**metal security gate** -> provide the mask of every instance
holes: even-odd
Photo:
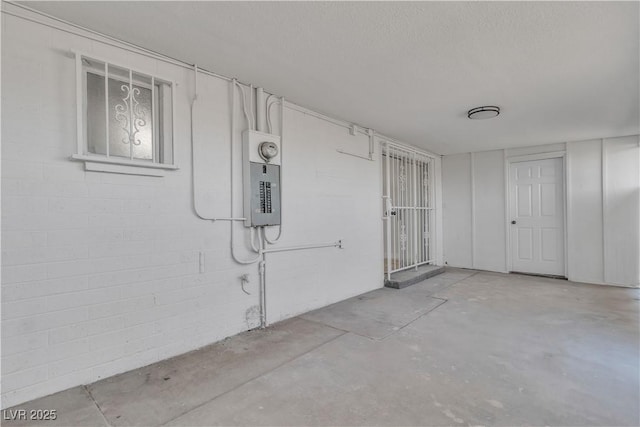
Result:
[[[385,251],[385,275],[390,278],[391,273],[434,262],[434,249],[435,245],[433,233],[435,216],[434,211],[434,159],[426,154],[395,144],[385,142],[382,146],[383,196]]]

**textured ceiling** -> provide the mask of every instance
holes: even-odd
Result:
[[[25,2],[27,6],[231,77],[255,84],[307,107],[371,127],[383,133],[442,154],[473,151],[639,133],[639,2],[204,2],[85,2]],[[475,122],[466,118],[467,109],[485,104],[501,106],[502,114],[496,119]]]

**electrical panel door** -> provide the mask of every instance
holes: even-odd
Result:
[[[263,226],[280,225],[281,221],[280,202],[280,166],[271,164],[250,162],[250,187],[251,191],[250,202],[250,218],[251,226]]]
[[[279,136],[247,129],[243,134],[243,202],[245,225],[247,227],[268,226],[281,224],[280,188],[281,170],[280,140]]]

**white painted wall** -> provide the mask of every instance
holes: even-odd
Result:
[[[473,171],[473,243],[473,262],[474,268],[495,271],[505,271],[505,245],[493,244],[493,242],[505,242],[505,175],[502,168],[496,168],[494,164],[500,164],[503,160],[503,154],[502,150],[472,153]]]
[[[604,282],[613,284],[640,286],[640,251],[638,247],[640,222],[639,216],[640,204],[640,143],[638,135],[624,138],[607,139],[603,140],[604,152],[604,170],[603,174],[604,188],[604,219]]]
[[[568,175],[567,173],[568,201],[568,217],[572,219],[568,225],[568,233],[571,237],[568,242],[568,266],[573,280],[580,282],[604,282],[604,272],[603,255],[604,247],[603,240],[602,161],[601,154],[602,140],[592,140],[590,141],[573,142],[566,145]]]
[[[97,35],[79,36],[3,13],[2,38],[2,268],[2,408],[70,387],[90,382],[182,353],[258,326],[258,265],[240,266],[230,259],[230,223],[202,221],[193,212],[191,191],[190,104],[193,93],[193,71],[105,44]],[[345,128],[286,107],[283,149],[283,246],[344,240],[344,250],[332,248],[267,255],[267,321],[274,322],[382,286],[383,270],[380,164],[337,153],[336,148],[367,152],[369,143],[365,136],[351,136]],[[161,178],[84,171],[83,164],[68,159],[76,150],[75,70],[70,48],[176,80],[175,160],[180,169]],[[194,133],[197,204],[202,215],[229,217],[230,83],[200,74]],[[235,188],[235,216],[242,213],[240,131],[246,126],[237,105]],[[238,223],[238,254],[244,258],[250,257],[246,230]],[[241,291],[239,276],[249,274],[248,295]],[[200,273],[199,254],[204,254],[204,273]]]
[[[505,208],[505,158],[546,153],[566,153],[567,211],[568,278],[572,281],[629,286],[640,286],[640,230],[640,159],[639,136],[633,136],[583,141],[447,156],[443,156],[443,181],[444,249],[445,261],[452,266],[504,272],[508,271]]]
[[[368,150],[368,138],[363,135],[354,138],[346,129],[294,110],[285,109],[285,141],[283,170],[284,188],[282,245],[289,246],[311,242],[325,242],[343,239],[345,249],[338,250],[330,248],[307,251],[267,254],[268,318],[270,322],[276,321],[359,294],[380,286],[383,275],[383,264],[378,261],[382,255],[381,195],[379,162],[372,162],[339,153],[335,150],[341,146],[361,146]]]
[[[443,251],[445,264],[456,267],[469,267],[473,265],[472,246],[472,214],[471,177],[471,162],[469,153],[443,156],[442,161],[443,238],[444,246]]]

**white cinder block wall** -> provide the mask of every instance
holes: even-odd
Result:
[[[505,157],[550,152],[566,152],[566,161],[568,278],[573,281],[638,287],[640,283],[640,156],[639,136],[609,138],[506,150],[500,150],[444,156],[442,162],[444,249],[444,261],[453,266],[503,272],[508,271],[505,208]]]
[[[182,353],[258,326],[258,265],[240,266],[230,259],[230,223],[199,220],[193,212],[191,190],[190,107],[194,86],[193,71],[102,43],[100,36],[87,34],[77,35],[3,13],[2,46],[2,408],[70,387],[90,382]],[[369,145],[366,136],[350,136],[348,129],[286,107],[283,149],[283,246],[343,240],[345,249],[329,248],[267,255],[267,315],[270,323],[382,286],[383,276],[380,164],[337,153],[337,148],[366,153]],[[68,160],[76,148],[75,71],[71,48],[176,81],[175,162],[180,169],[160,178],[84,171],[84,164]],[[200,74],[198,100],[194,117],[195,173],[198,186],[196,197],[202,215],[229,217],[230,93],[229,82]],[[247,126],[237,105],[235,202],[234,215],[242,215],[240,131]],[[246,230],[237,223],[239,257],[250,257]],[[249,274],[248,295],[241,291],[239,276]],[[280,132],[277,113],[273,119],[276,134]]]

